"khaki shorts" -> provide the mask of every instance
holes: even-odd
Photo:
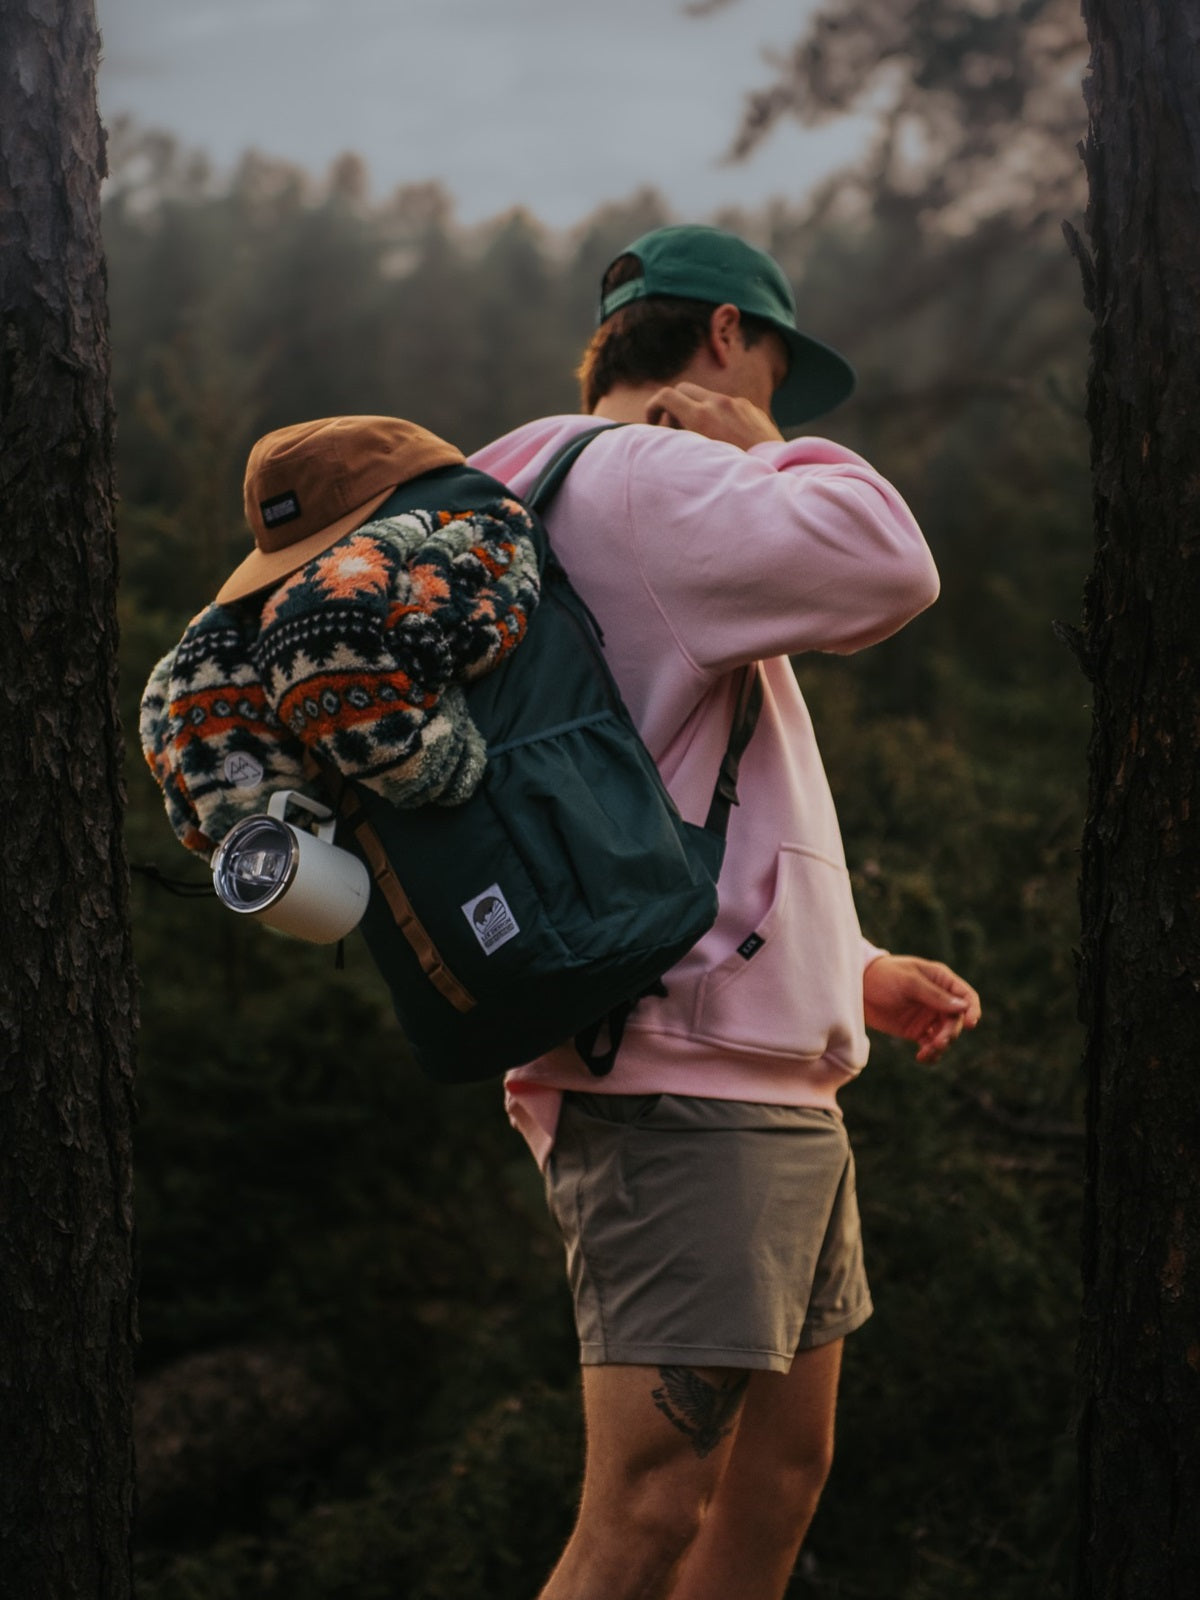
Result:
[[[865,1275],[852,1158],[842,1120],[832,1111],[662,1095],[631,1096],[565,1094],[556,1143],[547,1170],[547,1201],[564,1239],[583,1364],[724,1366],[788,1372],[795,1352],[835,1340],[859,1327],[873,1311]]]

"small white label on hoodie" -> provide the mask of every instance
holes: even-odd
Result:
[[[494,884],[479,895],[462,905],[461,909],[468,920],[485,954],[490,956],[502,945],[518,935],[520,930],[498,885]]]

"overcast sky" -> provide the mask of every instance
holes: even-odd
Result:
[[[439,179],[456,198],[461,219],[471,223],[521,203],[552,226],[573,224],[603,201],[624,198],[647,183],[658,187],[681,217],[704,217],[723,204],[757,204],[774,194],[800,199],[812,183],[853,151],[862,132],[854,125],[807,133],[794,123],[781,127],[749,163],[722,166],[746,92],[770,78],[763,51],[787,48],[817,0],[738,0],[706,17],[687,17],[682,0],[187,0],[97,0],[104,45],[99,91],[104,116],[130,111],[143,124],[168,129],[227,168],[250,146],[322,173],[339,153],[354,149],[366,158],[376,196],[402,183]]]

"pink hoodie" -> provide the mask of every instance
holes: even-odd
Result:
[[[543,1165],[553,1145],[562,1091],[679,1094],[836,1109],[835,1094],[867,1061],[861,971],[879,953],[859,932],[836,814],[807,711],[787,656],[809,650],[852,652],[890,636],[937,597],[938,575],[923,537],[901,496],[859,456],[829,441],[810,437],[740,449],[689,432],[632,424],[595,439],[574,465],[547,518],[554,550],[602,628],[610,664],[627,704],[684,818],[703,823],[729,733],[739,666],[761,659],[765,704],[744,758],[719,887],[718,922],[665,977],[667,995],[638,1003],[610,1076],[592,1078],[569,1044],[507,1075],[508,1114]],[[587,416],[559,416],[531,423],[481,449],[470,462],[524,494],[560,444],[596,423]]]

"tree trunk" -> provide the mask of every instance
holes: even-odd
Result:
[[[92,0],[5,0],[0,15],[0,575],[4,607],[0,633],[0,800],[4,834],[0,861],[0,1103],[4,1111],[0,1170],[0,1587],[21,1600],[123,1600],[130,1592],[132,1350],[134,1338],[131,1193],[132,1053],[135,1007],[121,823],[120,738],[116,701],[112,433],[104,270],[99,231],[99,182],[105,162],[94,89],[99,43]]]
[[[1090,183],[1088,288],[1096,320],[1090,390],[1097,552],[1087,591],[1081,653],[1095,689],[1088,817],[1083,846],[1081,995],[1087,1032],[1089,1127],[1083,1251],[1084,1315],[1080,1348],[1081,1600],[1194,1600],[1200,1593],[1200,865],[1195,832],[1200,810],[1200,172],[1200,0],[1083,0],[1092,48],[1086,159]]]

